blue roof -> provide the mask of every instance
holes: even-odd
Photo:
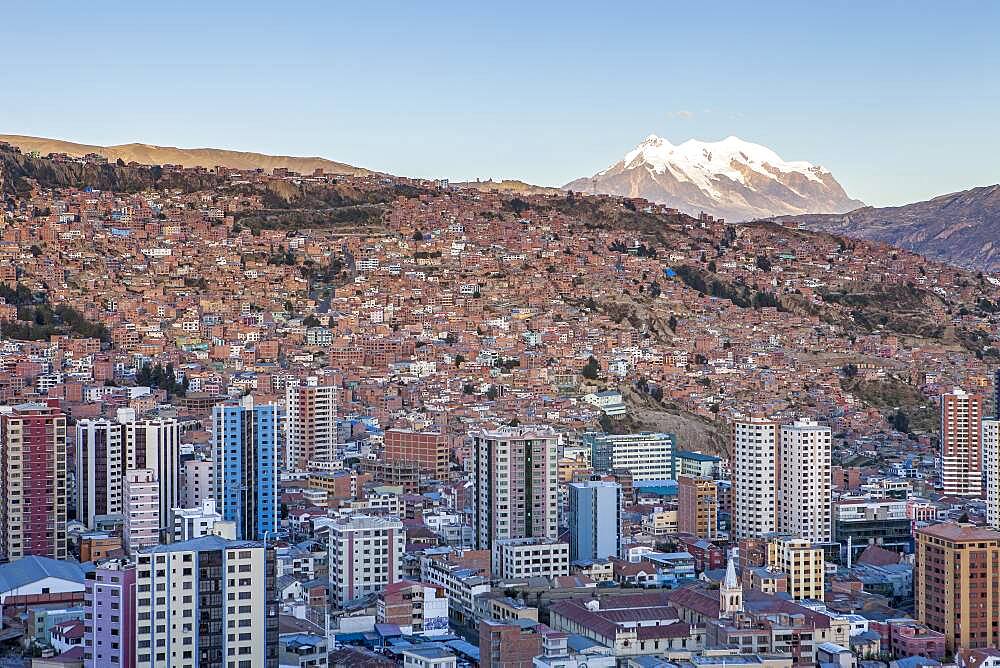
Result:
[[[892,663],[899,668],[920,668],[926,666],[942,666],[941,662],[928,658],[917,656],[911,656],[896,660]]]
[[[319,635],[308,633],[295,633],[293,634],[281,635],[279,638],[279,643],[292,647],[303,646],[316,647],[325,642],[325,638]]]
[[[674,666],[676,665],[660,657],[645,655],[647,656],[634,656],[629,658],[630,662],[643,668],[661,668]],[[700,657],[692,657],[692,659],[697,658],[702,658]]]
[[[709,455],[703,453],[684,451],[675,451],[675,457],[687,459],[695,461],[703,461],[716,462],[720,461],[720,458],[715,456]]]
[[[442,659],[455,656],[443,646],[434,643],[421,646],[414,646],[405,650],[406,652],[417,655],[425,659],[431,660]]]
[[[678,487],[676,480],[666,479],[662,479],[660,480],[651,480],[633,481],[633,487],[637,488],[656,487]]]
[[[140,551],[140,553],[161,553],[214,551],[224,549],[233,549],[263,547],[263,542],[231,540],[212,535],[208,535],[184,541],[163,545],[154,546]]]
[[[567,646],[575,652],[580,653],[594,647],[606,647],[602,644],[578,634],[570,634],[567,639]]]
[[[464,640],[454,640],[444,643],[450,648],[460,655],[470,658],[477,662],[480,660],[480,651],[478,647]]]
[[[377,634],[382,637],[387,637],[392,636],[397,637],[402,635],[399,625],[384,623],[376,623],[374,627]]]
[[[0,591],[7,592],[40,580],[50,577],[78,583],[83,587],[85,579],[84,575],[85,571],[80,564],[66,561],[62,561],[40,556],[27,556],[7,564],[0,565]]]

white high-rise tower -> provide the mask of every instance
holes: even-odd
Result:
[[[831,542],[832,536],[831,428],[811,420],[803,419],[781,427],[780,440],[779,530],[813,542]]]
[[[735,420],[733,428],[733,450],[732,459],[733,481],[733,532],[736,539],[755,537],[778,531],[778,437],[779,423],[768,419],[754,417]]]

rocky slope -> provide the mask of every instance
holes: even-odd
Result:
[[[897,207],[878,208],[866,207],[838,215],[818,215],[786,216],[776,218],[780,223],[847,236],[883,242],[917,252],[929,258],[968,268],[993,272],[1000,272],[1000,185],[993,185],[940,196],[930,200]]]
[[[120,159],[127,163],[132,161],[145,165],[179,164],[188,167],[206,167],[222,166],[238,169],[264,169],[268,171],[280,167],[309,175],[317,169],[323,169],[326,173],[341,174],[367,174],[369,170],[317,157],[302,157],[284,156],[209,148],[195,148],[189,149],[134,143],[112,146],[89,145],[53,139],[16,135],[0,135],[0,142],[5,142],[17,147],[26,153],[35,152],[43,156],[53,153],[63,153],[76,158],[93,152],[113,161]]]
[[[225,185],[225,179],[212,173],[192,170],[164,170],[157,166],[131,165],[119,165],[113,162],[102,164],[91,162],[55,161],[0,146],[0,196],[29,193],[33,182],[45,187],[56,187],[91,188],[124,192],[134,192],[155,188],[168,188],[191,192],[218,187]]]
[[[677,146],[662,138],[651,135],[619,161],[592,177],[578,179],[565,185],[564,189],[592,193],[600,193],[642,198],[667,205],[694,215],[703,212],[735,221],[779,215],[819,212],[843,212],[862,206],[862,202],[850,198],[828,170],[802,161],[786,161],[766,147],[733,137],[716,142],[687,141]]]

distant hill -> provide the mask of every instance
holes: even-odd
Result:
[[[669,206],[696,216],[702,211],[734,222],[763,217],[816,212],[844,212],[863,206],[863,202],[850,198],[828,170],[805,161],[786,161],[769,148],[731,136],[718,142],[705,142],[692,139],[675,146],[663,138],[652,134],[620,160],[594,176],[577,179],[565,185],[564,189],[587,193],[599,193],[642,198]]]
[[[326,173],[357,175],[370,174],[370,170],[316,157],[277,156],[258,153],[208,148],[186,148],[166,147],[137,143],[109,146],[88,145],[53,139],[16,135],[0,135],[0,142],[6,142],[26,152],[36,152],[43,156],[52,153],[62,153],[76,157],[92,153],[101,155],[112,161],[120,159],[127,163],[133,161],[146,165],[178,164],[188,167],[211,167],[222,166],[238,169],[263,169],[269,171],[275,168],[283,168],[309,175],[317,169],[323,169]]]
[[[465,182],[453,184],[459,187],[475,189],[486,192],[493,190],[532,195],[536,194],[541,195],[559,195],[564,194],[562,190],[558,188],[539,186],[529,184],[519,180],[505,179],[498,181],[489,180],[483,181]]]
[[[929,258],[968,268],[1000,273],[1000,185],[992,185],[940,196],[930,200],[901,206],[884,208],[864,207],[842,214],[814,214],[778,217],[773,219],[783,224],[852,237],[884,242],[919,253]]]

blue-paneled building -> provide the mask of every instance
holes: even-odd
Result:
[[[617,557],[620,553],[622,489],[618,483],[606,481],[586,481],[569,484],[569,507],[570,557],[571,561],[586,560],[603,560],[612,556]]]
[[[218,405],[213,408],[213,443],[215,467],[215,494],[217,507],[225,520],[235,522],[237,539],[262,540],[276,532],[279,512],[277,496],[278,464],[278,445],[280,416],[278,406],[274,404],[255,405],[251,396]]]

